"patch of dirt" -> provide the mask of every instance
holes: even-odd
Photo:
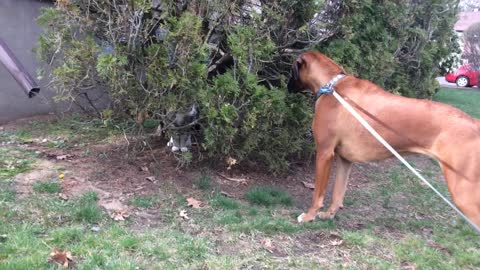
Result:
[[[32,186],[35,182],[49,179],[56,177],[55,168],[56,164],[48,160],[40,160],[33,165],[34,169],[17,175],[15,178],[16,180],[16,189],[19,194],[21,198],[24,197],[33,192]]]
[[[33,143],[26,147],[39,152],[48,160],[43,159],[35,165],[35,169],[17,177],[19,191],[24,194],[31,192],[31,185],[36,181],[56,177],[55,168],[62,167],[65,178],[61,180],[62,192],[69,197],[74,197],[90,191],[96,192],[99,196],[101,205],[108,210],[115,210],[109,205],[113,200],[118,204],[118,208],[126,208],[133,196],[154,196],[162,200],[168,200],[172,194],[182,194],[186,197],[198,197],[203,193],[194,187],[194,181],[204,174],[211,176],[215,185],[222,191],[237,199],[242,199],[246,191],[253,185],[268,185],[280,187],[288,191],[294,199],[294,204],[298,209],[307,210],[311,202],[312,190],[306,187],[302,182],[313,182],[314,164],[308,166],[295,168],[287,177],[277,177],[257,171],[252,171],[247,174],[239,170],[225,171],[220,172],[228,177],[246,179],[247,184],[228,180],[210,168],[192,166],[194,167],[186,169],[178,169],[173,154],[162,148],[157,148],[130,159],[126,157],[126,153],[121,145],[95,145],[89,146],[89,154],[85,155],[85,149],[53,150],[37,144]],[[391,159],[383,162],[354,165],[347,192],[347,197],[356,190],[375,187],[374,176],[387,173],[399,163]],[[380,205],[364,206],[351,208],[347,206],[338,213],[352,213],[371,220],[382,216],[382,212],[389,211]],[[155,222],[159,217],[154,210],[135,209],[135,215],[147,222]],[[349,228],[362,228],[364,224],[356,220],[337,218],[337,223]],[[335,176],[335,164],[334,164],[324,205],[328,207]],[[402,197],[392,196],[392,202],[401,205],[403,201]],[[71,155],[71,160],[57,160],[54,156]],[[415,157],[415,164],[429,163],[429,160]],[[150,179],[153,175],[154,180]]]
[[[62,167],[65,178],[61,180],[62,192],[70,198],[91,191],[96,192],[100,199],[100,204],[109,211],[129,208],[137,219],[136,222],[139,227],[160,224],[162,216],[158,214],[161,204],[151,209],[133,209],[129,207],[131,199],[135,196],[154,196],[163,201],[174,202],[174,194],[181,194],[185,197],[199,198],[204,192],[194,188],[194,181],[203,175],[209,175],[213,180],[213,185],[233,198],[242,199],[246,191],[253,185],[268,185],[280,187],[288,191],[294,199],[294,206],[303,211],[307,210],[311,205],[312,191],[303,182],[313,183],[314,171],[314,163],[294,168],[287,176],[274,176],[264,172],[260,167],[256,170],[237,168],[226,170],[228,164],[217,164],[213,167],[200,164],[194,165],[187,169],[179,169],[174,155],[162,145],[155,146],[151,150],[134,157],[127,155],[125,141],[120,138],[116,143],[107,145],[102,144],[77,147],[67,150],[47,148],[44,144],[35,141],[25,146],[31,150],[38,151],[43,159],[36,164],[34,170],[17,176],[19,192],[25,195],[32,192],[31,186],[36,181],[57,177],[56,168]],[[378,185],[376,177],[384,177],[394,168],[398,168],[399,164],[395,159],[354,165],[348,186],[347,198],[360,189],[373,189]],[[371,205],[367,204],[351,207],[347,206],[337,214],[336,223],[343,227],[351,229],[362,229],[366,222],[381,218],[384,213],[393,210],[384,208],[377,202]],[[432,161],[427,158],[418,156],[408,156],[420,170],[428,171],[432,166]],[[329,206],[332,187],[335,176],[335,163],[330,178],[325,205]],[[5,129],[15,129],[29,122],[23,119],[22,121],[4,126]],[[403,198],[394,196],[391,201],[396,205],[405,204]],[[219,173],[228,177],[247,180],[246,183],[228,180]],[[352,215],[361,216],[363,220],[355,220],[341,217]],[[433,172],[432,178],[441,178],[441,172]],[[68,155],[68,160],[58,160],[54,157]]]
[[[58,178],[60,171],[65,177],[58,180],[62,188],[62,195],[70,199],[92,191],[98,193],[99,203],[114,219],[129,216],[129,228],[140,233],[149,227],[156,228],[172,223],[165,218],[179,218],[177,213],[165,214],[165,209],[178,208],[188,209],[186,201],[178,202],[179,195],[185,198],[191,197],[201,200],[205,197],[205,193],[194,186],[195,181],[204,175],[210,176],[215,190],[221,191],[233,198],[242,200],[246,191],[254,185],[275,186],[287,190],[294,200],[294,210],[305,211],[310,207],[313,191],[303,183],[314,183],[314,164],[310,163],[293,168],[288,175],[276,176],[267,173],[261,168],[248,168],[236,167],[227,171],[228,164],[195,164],[186,169],[178,168],[175,156],[165,148],[163,143],[152,146],[153,150],[146,151],[136,156],[128,155],[126,143],[123,137],[110,144],[87,144],[83,146],[74,145],[67,149],[48,148],[41,140],[34,140],[22,147],[38,152],[40,157],[33,170],[16,176],[16,187],[21,196],[26,196],[32,192],[32,185],[37,181]],[[345,244],[340,233],[327,229],[297,233],[292,235],[284,234],[271,235],[260,233],[243,234],[233,233],[222,226],[207,228],[201,225],[200,215],[195,216],[194,210],[187,209],[189,219],[178,223],[178,230],[200,237],[211,240],[216,254],[226,256],[236,256],[238,252],[255,254],[266,253],[279,260],[289,260],[292,256],[308,258],[324,266],[336,264],[354,265],[355,246]],[[403,221],[403,216],[413,212],[404,192],[393,192],[386,203],[378,195],[380,189],[388,190],[392,174],[397,173],[401,167],[400,163],[393,158],[385,161],[355,164],[352,170],[346,196],[351,204],[345,203],[345,208],[339,211],[335,219],[336,230],[357,231],[374,223],[373,232],[393,241],[404,238],[405,234],[393,225]],[[429,179],[443,182],[441,173],[429,158],[414,155],[407,158]],[[147,209],[132,206],[132,198],[140,196],[153,196],[159,201]],[[330,204],[336,169],[334,162],[325,201],[326,208]],[[386,249],[372,249],[372,252],[390,262],[395,255],[386,253],[382,254]],[[3,126],[7,129],[14,129],[26,125],[28,120]],[[427,239],[432,233],[428,228],[422,232],[420,228],[417,233],[424,234]],[[282,216],[290,219],[292,209],[288,209]],[[246,181],[233,181],[227,178],[246,179]],[[392,220],[379,221],[387,215]],[[292,216],[291,223],[296,222]]]

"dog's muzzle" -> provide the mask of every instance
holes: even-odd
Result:
[[[300,92],[304,90],[301,83],[298,81],[300,80],[296,80],[292,77],[291,76],[287,84],[287,88],[289,93],[296,93]]]

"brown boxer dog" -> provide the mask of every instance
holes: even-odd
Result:
[[[447,183],[448,189],[455,203],[476,225],[480,227],[480,122],[461,111],[448,105],[436,102],[403,97],[388,92],[368,80],[359,79],[349,74],[335,82],[333,88],[362,115],[369,124],[394,148],[401,154],[414,153],[424,154],[438,160]],[[315,184],[312,207],[298,217],[299,223],[314,220],[317,215],[321,218],[333,218],[335,214],[342,206],[352,162],[364,162],[385,159],[393,155],[379,142],[331,95],[322,95],[316,100],[314,118],[312,126],[316,147],[316,161]],[[332,79],[338,79],[339,74],[346,74],[343,68],[324,55],[318,52],[306,52],[298,57],[292,68],[292,76],[287,84],[290,92],[309,90],[316,95],[321,87],[332,83]],[[332,197],[332,203],[326,212],[317,212],[324,204],[324,199],[332,163],[334,157],[337,157],[337,170]]]

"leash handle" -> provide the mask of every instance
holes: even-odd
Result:
[[[462,212],[451,202],[446,198],[432,185],[415,169],[389,144],[385,141],[381,135],[357,112],[355,110],[346,100],[335,91],[333,91],[333,95],[360,123],[386,148],[396,157],[409,169],[429,187],[459,215],[470,224],[475,231],[480,234],[480,228],[475,224]]]

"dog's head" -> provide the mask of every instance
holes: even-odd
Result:
[[[333,78],[340,73],[346,74],[344,69],[329,58],[321,53],[314,51],[310,51],[300,55],[295,61],[292,67],[291,76],[287,84],[288,91],[292,93],[301,92],[305,90],[309,90],[313,92],[318,89],[318,87],[327,83]]]
[[[306,66],[306,62],[302,55],[297,58],[297,59],[292,66],[291,75],[288,82],[287,87],[288,91],[292,93],[300,92],[306,89],[301,77],[302,75],[302,71],[305,67]]]

